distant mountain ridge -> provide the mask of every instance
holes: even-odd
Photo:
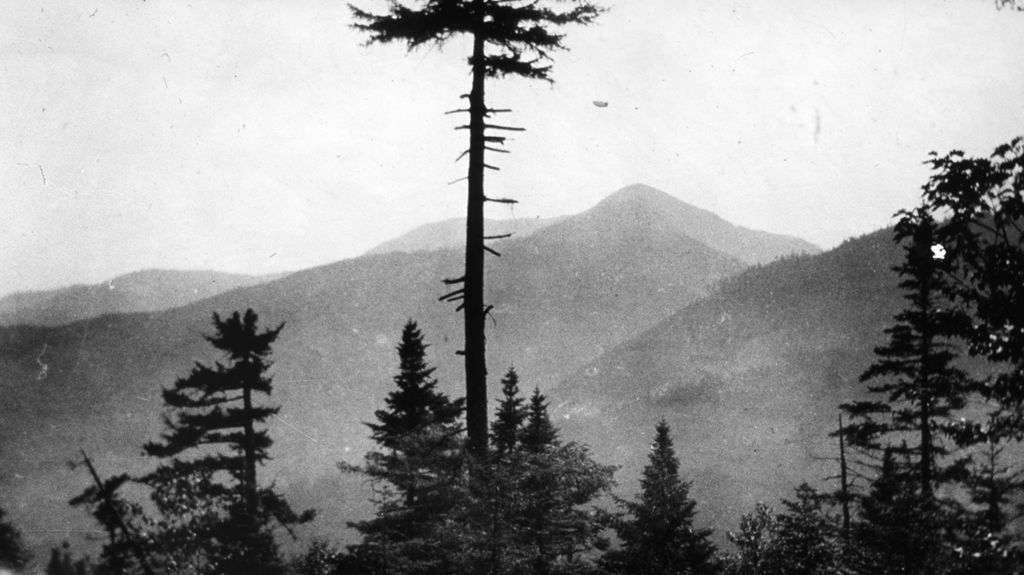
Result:
[[[210,332],[210,313],[254,308],[265,326],[286,323],[274,351],[274,399],[283,409],[270,424],[276,441],[266,473],[283,487],[306,496],[297,506],[341,505],[365,510],[365,496],[324,495],[323,477],[336,478],[335,461],[357,463],[370,444],[365,425],[390,389],[396,362],[394,347],[404,321],[415,319],[423,330],[441,387],[454,395],[462,394],[461,318],[452,305],[441,304],[442,278],[460,274],[463,254],[459,248],[410,253],[394,252],[368,255],[293,273],[275,280],[227,291],[180,307],[150,312],[106,315],[59,327],[19,325],[0,329],[0,451],[7,465],[0,473],[0,502],[27,532],[42,533],[36,544],[44,549],[71,534],[48,531],[55,521],[72,529],[89,529],[89,518],[65,505],[66,498],[87,485],[87,477],[64,466],[84,446],[108,472],[130,470],[146,463],[137,456],[140,444],[160,432],[160,390],[188,371],[193,362],[219,359],[201,336]],[[501,255],[488,260],[486,302],[496,305],[488,329],[488,364],[492,383],[512,364],[520,373],[524,388],[537,385],[558,399],[556,383],[705,295],[719,282],[744,270],[744,262],[691,237],[672,214],[687,211],[644,190],[618,193],[617,200],[519,237],[492,242]],[[361,494],[360,480],[345,488]],[[327,509],[324,517],[337,516],[337,509]]]
[[[48,326],[62,325],[110,313],[126,313],[158,311],[189,304],[234,289],[254,285],[282,277],[284,273],[258,276],[202,270],[165,270],[151,269],[126,274],[98,284],[72,286],[50,290],[18,292],[0,298],[0,325],[26,324]]]
[[[401,236],[382,243],[367,251],[365,255],[370,255],[394,252],[415,252],[454,248],[464,245],[466,231],[464,218],[452,218],[446,220],[422,225]],[[484,223],[488,235],[502,235],[510,233],[516,238],[522,239],[543,228],[567,218],[563,217],[543,218],[488,219]]]
[[[749,229],[734,225],[711,212],[693,206],[665,192],[643,184],[634,184],[616,191],[589,210],[575,216],[565,216],[550,218],[525,218],[505,220],[486,220],[487,235],[512,233],[513,237],[521,239],[571,219],[576,226],[583,220],[593,219],[606,220],[609,214],[641,229],[659,226],[671,229],[672,233],[686,235],[708,246],[748,264],[767,263],[785,255],[820,253],[820,247],[799,238]],[[403,235],[372,248],[366,254],[378,254],[398,251],[409,252],[427,251],[462,246],[465,240],[465,218],[453,218],[418,227]]]

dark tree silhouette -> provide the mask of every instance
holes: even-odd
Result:
[[[1024,505],[1020,501],[1020,495],[1024,490],[1024,470],[1006,452],[1004,444],[993,437],[977,448],[966,483],[972,505],[962,511],[957,547],[961,549],[959,569],[961,573],[998,575],[1018,573],[1018,566],[1024,565],[1024,543],[1021,539],[1019,531],[1011,526],[1024,516]]]
[[[269,375],[271,347],[284,326],[261,331],[257,328],[258,316],[251,308],[242,315],[237,312],[226,318],[213,314],[215,335],[205,337],[215,348],[225,353],[227,363],[216,362],[212,367],[197,363],[188,377],[178,379],[171,388],[164,388],[163,397],[169,411],[164,418],[167,429],[158,441],[144,445],[147,454],[165,460],[154,472],[141,479],[153,489],[154,501],[161,512],[170,519],[166,537],[172,540],[175,532],[190,534],[186,543],[200,546],[207,554],[205,559],[207,571],[222,573],[270,573],[281,569],[280,559],[271,528],[275,523],[286,528],[313,519],[311,510],[298,515],[274,489],[258,486],[257,467],[267,460],[272,441],[266,429],[259,427],[280,409],[258,404],[257,395],[270,396],[273,381]],[[225,471],[233,480],[225,485],[215,476]],[[195,533],[203,534],[203,540],[196,541]]]
[[[489,308],[484,301],[484,251],[496,252],[485,245],[484,206],[487,201],[511,203],[515,200],[488,198],[484,192],[484,169],[497,169],[486,161],[487,151],[503,152],[504,136],[498,134],[522,129],[492,123],[492,115],[506,111],[488,107],[485,97],[485,79],[512,76],[551,81],[551,52],[564,49],[563,36],[559,31],[566,24],[591,24],[603,10],[586,0],[420,0],[412,7],[398,0],[389,0],[387,12],[378,15],[350,5],[356,23],[355,28],[368,34],[370,43],[400,42],[412,49],[429,44],[443,44],[455,36],[467,35],[472,39],[472,54],[469,59],[472,78],[467,107],[456,111],[470,115],[468,124],[458,127],[469,131],[467,186],[467,225],[464,275],[445,283],[462,286],[441,299],[460,302],[464,314],[468,448],[473,454],[482,455],[488,446],[485,321]]]
[[[715,560],[715,547],[709,539],[712,530],[694,528],[696,503],[689,495],[690,483],[683,480],[679,473],[679,462],[675,452],[668,424],[663,420],[658,423],[648,463],[642,472],[641,491],[637,501],[619,501],[628,515],[616,521],[615,529],[622,543],[621,548],[606,553],[604,564],[614,573],[645,575],[694,575],[718,573],[718,566]]]
[[[861,381],[874,382],[868,390],[883,397],[878,400],[849,403],[840,406],[853,420],[844,431],[844,435],[851,444],[879,452],[886,448],[886,442],[909,433],[915,442],[895,448],[917,458],[916,475],[921,495],[927,499],[931,498],[937,481],[949,479],[940,468],[940,458],[948,453],[938,433],[951,425],[951,417],[965,405],[971,385],[965,373],[953,365],[957,348],[951,339],[965,324],[964,316],[951,308],[944,296],[942,268],[944,261],[933,252],[936,224],[927,210],[919,209],[902,213],[895,229],[895,241],[904,244],[905,258],[894,270],[900,274],[900,288],[904,291],[907,307],[895,316],[896,323],[885,330],[889,337],[888,343],[875,349],[877,360],[861,375]]]
[[[4,509],[0,508],[0,567],[5,567],[15,569],[23,567],[29,560],[31,556],[24,544],[20,531],[5,519],[6,513]]]
[[[471,458],[473,488],[467,491],[449,535],[457,543],[454,549],[461,561],[460,572],[496,575],[567,573],[587,573],[596,569],[591,560],[601,540],[600,533],[604,525],[592,504],[611,488],[613,468],[595,463],[585,447],[572,442],[562,443],[547,411],[547,399],[536,389],[527,406],[519,395],[517,374],[511,368],[503,379],[503,394],[492,424],[493,448],[485,458]]]
[[[528,415],[524,400],[519,394],[519,378],[514,368],[510,368],[502,380],[502,398],[497,409],[494,421],[491,426],[491,443],[495,452],[499,456],[513,452],[519,446],[523,433],[523,427]]]
[[[978,431],[974,439],[984,442],[994,433],[1001,438],[1024,439],[1024,174],[1024,138],[1016,138],[1009,143],[998,147],[990,158],[968,158],[958,150],[941,157],[933,153],[929,163],[934,172],[924,189],[925,206],[938,216],[946,218],[935,234],[947,253],[949,282],[946,291],[971,318],[956,334],[969,341],[971,354],[988,359],[996,372],[981,389],[982,394],[996,405],[989,429]]]
[[[840,572],[840,546],[836,536],[838,529],[834,521],[826,515],[823,506],[825,497],[807,484],[803,483],[795,489],[795,500],[782,500],[785,511],[778,516],[774,543],[769,562],[774,566],[774,573],[781,575],[828,575]]]
[[[376,411],[377,423],[367,423],[380,450],[367,453],[365,471],[376,485],[378,513],[374,519],[350,524],[364,535],[364,541],[353,549],[352,555],[364,558],[371,568],[390,573],[432,573],[447,570],[447,556],[439,533],[463,491],[462,427],[460,421],[464,404],[462,399],[452,400],[436,389],[436,380],[432,378],[433,368],[426,363],[423,337],[415,322],[410,321],[405,325],[398,348],[400,368],[394,379],[396,387],[386,398],[386,409]]]
[[[105,479],[100,476],[88,455],[82,450],[82,464],[86,466],[94,484],[87,488],[80,494],[69,501],[69,505],[86,507],[107,533],[108,541],[102,550],[101,566],[111,572],[124,573],[140,570],[147,575],[153,575],[149,554],[152,548],[139,538],[134,523],[143,515],[140,507],[125,500],[118,491],[132,479],[128,474],[121,474]],[[54,558],[60,558],[54,548],[50,564],[54,565]],[[64,563],[71,564],[70,555]]]
[[[867,495],[862,498],[859,519],[854,526],[854,535],[857,548],[852,567],[854,573],[873,574],[921,574],[945,573],[952,562],[953,556],[945,538],[944,528],[948,520],[932,501],[924,497],[920,491],[917,466],[911,461],[908,450],[889,448],[883,452],[881,468]]]
[[[600,527],[591,511],[584,507],[598,497],[608,492],[612,484],[613,467],[600,465],[593,461],[587,448],[574,442],[563,443],[549,415],[547,398],[536,387],[527,406],[527,415],[520,442],[521,448],[526,460],[521,483],[522,496],[521,523],[518,528],[523,534],[523,544],[529,560],[529,572],[535,575],[545,575],[567,569],[579,562],[582,554],[593,550]]]

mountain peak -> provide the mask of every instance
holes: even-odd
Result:
[[[811,243],[794,237],[747,229],[730,223],[716,214],[683,201],[673,195],[648,185],[638,183],[620,189],[608,196],[583,215],[604,225],[613,226],[655,227],[671,233],[685,235],[749,264],[767,263],[786,255],[797,253],[816,253],[821,251]]]
[[[661,202],[682,202],[673,196],[665,192],[651,186],[641,183],[636,183],[620,189],[606,197],[601,203],[614,203],[630,201]]]

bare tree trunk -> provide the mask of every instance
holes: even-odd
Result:
[[[930,426],[931,412],[932,378],[929,367],[929,360],[934,354],[933,333],[934,329],[931,319],[933,308],[931,299],[932,289],[931,282],[934,270],[929,263],[928,273],[922,278],[919,296],[919,305],[923,315],[922,319],[918,379],[920,415],[919,427],[920,433],[920,472],[921,494],[928,501],[933,497],[934,442]],[[930,251],[930,240],[922,249]]]
[[[258,498],[257,494],[256,479],[255,431],[253,426],[252,403],[252,391],[248,383],[243,383],[244,433],[245,440],[244,453],[243,487],[247,514],[252,525],[257,525]]]
[[[107,490],[91,460],[82,448],[80,452],[97,488],[97,494],[101,497],[112,513],[125,541],[132,550],[141,568],[146,575],[156,575],[147,560],[144,552],[133,536],[129,527],[122,516],[111,494]],[[108,524],[107,528],[112,544],[116,543],[113,528]]]
[[[850,500],[847,465],[845,450],[844,428],[841,413],[839,416],[839,436],[840,458],[840,494],[842,514],[842,523],[844,536],[848,536],[850,527],[850,513],[849,504]]]
[[[487,424],[486,348],[485,339],[484,282],[484,223],[485,117],[487,112],[484,93],[486,71],[484,64],[484,39],[481,30],[474,34],[474,43],[472,61],[472,89],[469,96],[470,136],[468,180],[467,222],[464,287],[464,314],[466,389],[466,416],[469,452],[481,456],[487,452],[488,429]],[[483,0],[476,0],[477,16],[482,26],[483,20]]]

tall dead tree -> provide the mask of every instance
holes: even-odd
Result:
[[[398,0],[388,0],[386,11],[378,15],[349,5],[355,20],[354,28],[370,35],[368,43],[402,42],[411,50],[424,45],[441,45],[456,36],[466,35],[472,38],[473,48],[468,62],[472,72],[471,91],[463,96],[469,105],[452,112],[468,114],[469,122],[458,127],[469,131],[469,148],[458,157],[468,157],[467,190],[467,220],[464,274],[460,277],[444,281],[455,290],[441,297],[442,301],[457,301],[464,318],[467,424],[469,451],[479,455],[487,451],[487,411],[485,321],[491,307],[484,303],[484,252],[500,255],[485,244],[485,240],[500,237],[484,235],[484,206],[486,202],[514,203],[514,200],[489,198],[484,193],[485,169],[499,169],[485,160],[487,152],[504,152],[505,132],[524,129],[493,123],[493,115],[510,110],[489,108],[485,98],[485,82],[488,78],[512,76],[551,81],[550,52],[565,49],[559,29],[568,24],[591,24],[604,9],[586,0],[419,0],[411,7]]]
[[[840,488],[838,499],[841,505],[842,515],[842,527],[844,536],[849,535],[850,523],[850,506],[851,494],[849,490],[849,485],[847,461],[846,457],[844,431],[842,415],[838,415],[839,426],[837,432],[839,441],[840,483]]]

